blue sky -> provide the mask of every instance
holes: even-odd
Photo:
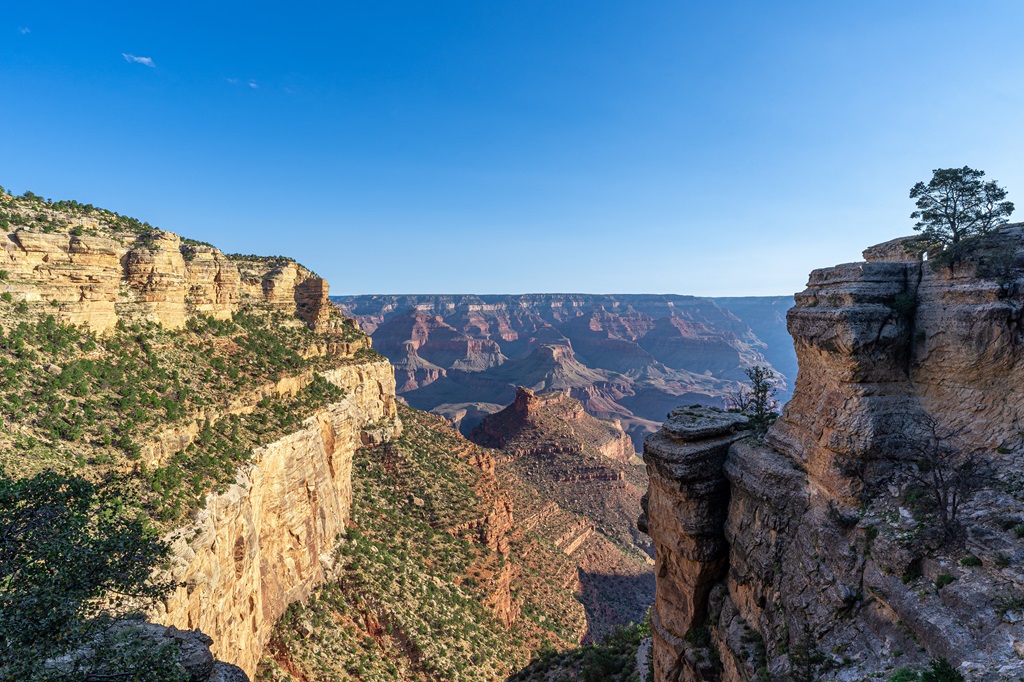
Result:
[[[1005,185],[1024,213],[1024,80],[1023,3],[1016,0],[811,2],[457,1],[446,2],[216,3],[63,2],[19,3],[0,15],[0,183],[14,191],[92,202],[235,252],[291,255],[329,279],[334,293],[652,292],[715,295],[788,294],[803,288],[809,269],[858,259],[864,247],[911,231],[909,187],[938,167],[972,165]]]

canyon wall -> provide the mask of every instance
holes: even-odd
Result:
[[[234,663],[252,676],[273,626],[291,602],[304,599],[331,571],[336,538],[344,531],[352,501],[351,474],[352,457],[357,448],[394,437],[401,424],[396,419],[393,370],[385,360],[337,367],[324,373],[325,378],[347,391],[344,398],[306,419],[301,429],[254,451],[250,462],[239,471],[235,482],[225,493],[209,496],[195,523],[176,532],[172,538],[173,558],[172,577],[182,584],[164,603],[156,617],[159,622],[185,629],[198,628],[215,640],[212,649],[218,659]]]
[[[655,680],[853,680],[891,676],[901,669],[924,670],[944,658],[968,680],[1016,680],[1024,671],[1024,628],[1018,611],[1024,603],[1024,532],[1024,457],[1021,428],[1024,402],[1024,230],[1017,224],[979,242],[961,258],[933,263],[907,253],[900,239],[865,251],[866,261],[814,271],[787,318],[800,364],[794,395],[764,438],[748,437],[723,425],[707,431],[679,429],[676,412],[659,434],[648,438],[644,455],[651,481],[641,525],[653,536],[657,554],[657,596],[653,614]],[[959,505],[955,510],[938,493],[956,493]],[[939,504],[957,518],[943,523]]]
[[[744,299],[713,299],[672,295],[528,294],[516,296],[374,296],[334,297],[335,302],[373,336],[375,347],[395,364],[399,392],[410,405],[453,418],[471,406],[476,413],[512,402],[517,385],[536,391],[568,390],[592,416],[619,421],[639,452],[644,436],[656,430],[667,411],[678,405],[696,403],[720,406],[745,378],[746,367],[771,364],[780,374],[780,399],[788,397],[797,362],[783,320],[792,297],[756,297]],[[478,416],[459,428],[467,436]]]
[[[316,330],[327,324],[331,308],[327,282],[291,260],[248,257],[228,257],[212,246],[187,244],[171,232],[154,230],[138,236],[61,234],[20,230],[0,237],[0,270],[5,273],[4,290],[11,293],[15,300],[50,303],[52,314],[60,321],[86,325],[98,332],[114,326],[119,319],[141,317],[173,329],[183,326],[190,315],[203,314],[222,319],[229,318],[246,298],[267,302],[287,314],[294,314]]]
[[[53,416],[37,420],[35,407],[0,428],[5,458],[22,474],[38,465],[76,471],[97,480],[129,473],[133,502],[165,530],[185,524],[166,536],[173,551],[167,570],[178,587],[149,614],[151,623],[119,625],[144,629],[146,637],[180,643],[192,680],[251,677],[273,627],[286,608],[331,576],[338,540],[350,520],[353,457],[361,447],[377,445],[399,435],[393,368],[328,300],[328,284],[290,258],[228,255],[213,247],[91,205],[10,196],[0,191],[0,224],[13,231],[0,237],[0,305],[4,328],[33,350],[1,397],[23,404],[39,400],[38,385],[49,387],[42,405],[60,405]],[[96,335],[58,325],[54,321],[89,327]],[[234,321],[228,324],[189,319],[197,316]],[[172,498],[177,506],[172,511],[160,505]],[[52,386],[52,376],[65,376],[65,382]],[[48,428],[57,421],[74,429]]]

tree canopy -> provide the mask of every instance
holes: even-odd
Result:
[[[917,220],[914,229],[921,232],[927,243],[934,246],[955,246],[965,238],[982,235],[1007,222],[1008,216],[1014,211],[1014,204],[1006,200],[1007,192],[994,181],[984,181],[985,172],[965,166],[961,168],[936,168],[929,183],[919,182],[910,190],[910,199],[916,199],[917,208],[910,217]]]
[[[173,584],[150,579],[153,567],[167,556],[168,546],[158,539],[143,516],[124,504],[115,481],[101,486],[82,478],[49,471],[18,480],[0,469],[0,680],[80,680],[171,681],[184,679],[174,650],[139,638],[125,619],[169,592]]]
[[[756,434],[763,436],[779,416],[779,404],[775,397],[777,390],[777,378],[773,370],[767,366],[753,366],[745,369],[745,373],[750,381],[750,385],[741,385],[726,398],[727,409],[748,415],[750,425]]]

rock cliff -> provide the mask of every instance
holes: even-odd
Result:
[[[215,248],[88,205],[0,194],[0,226],[16,229],[0,237],[0,364],[8,375],[0,394],[5,410],[20,407],[0,425],[0,466],[23,475],[47,466],[74,471],[99,482],[127,479],[122,501],[147,516],[171,543],[170,577],[180,586],[148,615],[163,626],[147,625],[151,637],[181,641],[183,654],[199,656],[193,680],[231,679],[239,669],[251,677],[278,618],[292,602],[303,600],[332,573],[337,545],[350,520],[353,458],[360,447],[382,444],[400,434],[393,368],[328,300],[328,283],[295,262],[281,257],[227,256]],[[486,546],[504,550],[501,504],[484,515]],[[515,608],[496,590],[495,610],[512,619]],[[214,668],[208,647],[224,665]]]
[[[815,271],[787,317],[800,365],[794,395],[764,439],[745,437],[725,415],[693,412],[694,419],[718,423],[712,428],[679,428],[686,411],[675,411],[660,433],[648,438],[644,455],[651,481],[641,524],[654,539],[657,555],[657,596],[653,613],[655,680],[858,680],[923,670],[944,658],[967,680],[1017,679],[1024,669],[1024,629],[1018,612],[1024,602],[1024,577],[1018,564],[1024,557],[1024,502],[1021,430],[1024,359],[1024,229],[1010,225],[956,257],[923,262],[898,240],[866,250],[866,261]]]
[[[6,273],[1,288],[18,300],[47,303],[57,320],[86,325],[99,332],[114,326],[119,319],[141,317],[171,328],[182,327],[189,316],[203,313],[224,320],[237,310],[243,298],[266,301],[286,314],[295,314],[316,330],[328,324],[331,308],[327,282],[296,263],[286,259],[227,256],[214,247],[179,238],[176,234],[136,224],[133,230],[124,230],[118,215],[96,210],[87,212],[94,217],[70,217],[67,208],[0,194],[0,209],[7,217],[27,224],[0,237],[0,271]]]
[[[345,366],[325,373],[325,378],[346,391],[346,397],[306,419],[301,429],[256,450],[227,492],[209,497],[195,523],[174,533],[172,577],[183,585],[166,601],[157,618],[162,623],[188,629],[198,628],[214,639],[213,651],[218,659],[232,662],[252,676],[274,624],[290,603],[304,599],[332,568],[335,540],[344,531],[352,501],[351,474],[352,458],[356,448],[396,435],[393,373],[387,361]],[[389,426],[379,432],[365,430],[366,425],[391,421]]]

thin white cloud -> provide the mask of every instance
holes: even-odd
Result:
[[[27,27],[19,27],[18,30],[20,34],[25,35],[29,34],[32,31]]]
[[[122,53],[123,58],[128,62],[141,64],[151,68],[155,68],[155,62],[149,57],[141,57],[126,53]]]
[[[238,78],[225,78],[226,82],[233,85],[238,84],[239,81]]]
[[[253,80],[248,81],[248,86],[253,89],[258,89],[259,85]]]

